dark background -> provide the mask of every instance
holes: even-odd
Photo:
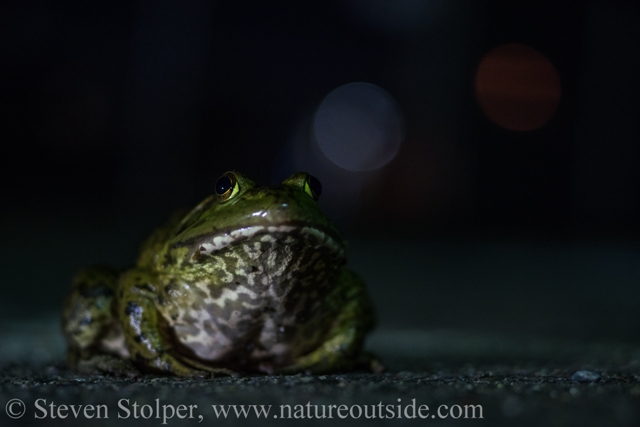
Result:
[[[323,205],[352,242],[352,265],[368,281],[384,327],[473,329],[567,336],[589,339],[638,340],[640,214],[640,8],[635,1],[550,2],[326,0],[271,2],[43,2],[3,2],[0,11],[0,96],[3,108],[0,123],[2,154],[0,259],[3,275],[0,305],[4,318],[33,317],[57,311],[73,273],[88,263],[107,262],[124,267],[133,262],[139,243],[177,207],[193,205],[212,192],[216,178],[228,169],[241,170],[263,185],[276,183],[303,165],[324,183]],[[385,166],[370,172],[349,172],[312,158],[308,138],[311,116],[324,97],[338,87],[355,81],[377,84],[395,100],[404,120],[404,140],[395,158]],[[476,98],[474,80],[478,64],[490,50],[507,43],[522,43],[542,53],[555,67],[563,90],[557,110],[541,128],[520,132],[506,129],[486,118]]]

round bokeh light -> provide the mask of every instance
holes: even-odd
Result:
[[[377,169],[385,165],[395,157],[403,139],[403,118],[395,101],[388,93],[379,87],[369,83],[358,82],[340,86],[327,95],[317,108],[313,121],[312,130],[315,141],[322,152],[328,159],[341,168],[352,171],[367,171]]]
[[[494,49],[485,55],[479,65],[476,76],[476,92],[478,101],[485,115],[497,125],[515,131],[527,131],[539,128],[545,124],[557,110],[561,95],[560,79],[555,67],[543,54],[528,46],[520,44],[505,44]]]

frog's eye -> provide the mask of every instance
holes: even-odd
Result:
[[[228,172],[223,175],[216,181],[215,188],[216,194],[220,201],[224,201],[228,200],[234,196],[239,192],[240,188],[234,173]]]
[[[322,186],[319,180],[315,177],[311,175],[307,174],[307,179],[305,180],[304,189],[307,194],[315,200],[318,200],[321,195],[322,191]]]

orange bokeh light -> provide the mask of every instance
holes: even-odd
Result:
[[[552,63],[542,54],[529,46],[518,44],[506,44],[494,49],[485,55],[478,67],[475,84],[477,99],[483,111],[490,120],[502,127],[516,131],[527,131],[540,128],[551,118],[557,109],[561,95],[561,87],[559,75]]]

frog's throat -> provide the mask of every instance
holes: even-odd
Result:
[[[257,225],[240,228],[222,233],[217,234],[201,241],[195,247],[193,255],[209,255],[235,243],[248,240],[260,235],[266,235],[278,233],[308,235],[316,238],[320,246],[327,247],[333,251],[340,257],[344,257],[345,253],[345,248],[343,244],[326,232],[314,227],[306,226],[282,225],[271,225],[267,226]]]

